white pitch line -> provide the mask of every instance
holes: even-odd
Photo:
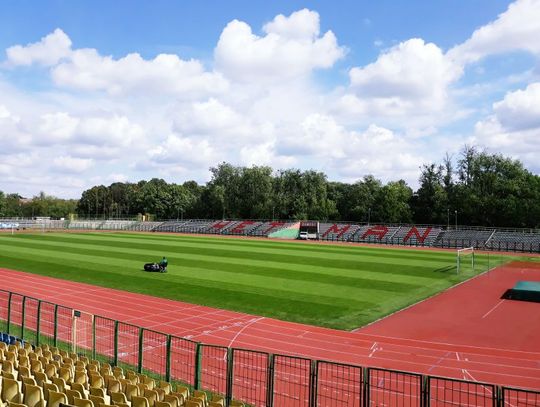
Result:
[[[498,303],[491,309],[485,314],[482,317],[483,320],[486,317],[492,312],[500,305],[504,302],[504,299],[503,299]]]

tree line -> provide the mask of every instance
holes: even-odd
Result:
[[[447,155],[438,163],[423,164],[418,188],[415,192],[403,179],[385,183],[369,174],[355,183],[331,182],[321,171],[290,169],[276,171],[266,166],[240,167],[224,162],[211,169],[211,180],[203,186],[191,180],[180,184],[167,182],[156,178],[135,183],[114,183],[108,186],[101,185],[85,190],[78,201],[66,201],[43,194],[22,204],[17,194],[5,195],[0,192],[0,216],[30,216],[30,210],[34,216],[65,216],[73,212],[82,217],[128,218],[136,214],[151,214],[157,219],[209,218],[258,219],[304,219],[361,222],[414,223],[421,224],[455,224],[509,227],[540,227],[540,177],[527,170],[520,161],[497,154],[490,154],[475,147],[465,146],[457,158]]]

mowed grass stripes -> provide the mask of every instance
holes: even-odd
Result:
[[[410,250],[341,245],[303,244],[265,240],[249,240],[214,237],[182,236],[123,233],[48,233],[42,234],[0,235],[0,267],[119,289],[286,320],[347,330],[356,328],[425,298],[470,276],[466,274],[456,275],[455,253],[423,250]],[[144,263],[159,260],[163,255],[167,256],[170,264],[168,273],[146,273],[141,269]]]

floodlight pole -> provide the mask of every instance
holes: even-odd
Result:
[[[368,208],[368,227],[370,224],[370,218],[371,212],[371,208]]]
[[[447,208],[447,230],[449,230],[449,208]]]
[[[459,211],[455,210],[455,228],[457,231],[458,219],[458,212]]]

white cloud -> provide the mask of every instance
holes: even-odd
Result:
[[[253,33],[250,26],[244,22],[236,20],[229,23],[222,32],[214,53],[216,66],[229,77],[237,81],[244,82],[281,80],[293,78],[308,74],[314,69],[331,67],[339,59],[345,55],[345,49],[339,46],[335,36],[330,30],[320,37],[319,32],[319,14],[313,11],[304,9],[287,16],[279,15],[263,27],[264,36],[259,36]]]
[[[525,90],[519,90],[506,94],[503,100],[495,103],[493,108],[498,120],[504,128],[511,130],[522,130],[533,128],[540,128],[540,82],[529,84]]]
[[[85,159],[72,157],[68,156],[60,156],[53,159],[53,163],[52,167],[54,171],[65,173],[82,173],[90,169],[94,165],[93,160],[89,159]]]
[[[55,31],[42,38],[39,42],[29,44],[25,46],[17,45],[8,48],[6,52],[8,59],[8,63],[15,66],[20,65],[26,65],[39,64],[47,66],[54,65],[64,58],[67,58],[71,52],[71,39],[58,27]]]
[[[421,39],[410,39],[382,53],[375,62],[362,68],[356,67],[351,69],[349,73],[351,89],[355,96],[348,96],[346,102],[359,104],[355,109],[368,110],[370,105],[375,104],[377,110],[385,110],[392,114],[407,114],[410,110],[419,109],[439,110],[443,108],[447,99],[447,87],[458,78],[462,72],[461,68],[447,59],[440,48],[432,43],[426,43]]]
[[[57,112],[53,113],[48,113],[41,116],[41,123],[39,127],[40,139],[36,140],[39,144],[47,144],[70,140],[73,136],[79,124],[80,120],[65,112]]]
[[[461,63],[467,63],[474,62],[488,55],[498,54],[515,50],[523,50],[536,54],[540,54],[540,0],[519,0],[509,5],[506,11],[498,16],[496,20],[477,29],[468,40],[449,51],[449,57]]]
[[[87,90],[98,90],[105,91],[112,95],[125,94],[132,92],[146,94],[172,94],[182,97],[192,97],[202,94],[224,93],[228,86],[227,82],[219,73],[207,72],[201,62],[194,60],[182,60],[178,56],[170,54],[160,54],[151,60],[146,60],[136,53],[129,54],[123,58],[115,59],[109,56],[102,56],[94,49],[81,49],[73,52],[69,60],[60,64],[53,69],[52,74],[54,80],[58,85]]]
[[[249,132],[249,127],[246,122],[246,119],[230,107],[213,98],[203,102],[197,102],[192,104],[186,109],[179,112],[175,120],[175,129],[187,136],[192,135],[210,134],[214,133],[232,136],[234,132],[237,136],[242,136]]]
[[[80,143],[101,146],[112,146],[127,147],[142,139],[145,133],[144,129],[140,126],[131,122],[126,116],[113,116],[111,117],[93,117],[87,118],[81,121],[75,133],[76,141]]]
[[[215,165],[218,159],[218,155],[210,141],[204,139],[200,140],[186,138],[173,134],[167,137],[165,141],[153,149],[149,151],[149,158],[156,164],[160,164],[164,165],[177,164],[187,166],[195,166],[207,168],[211,165]]]
[[[540,153],[540,144],[537,139],[540,131],[540,83],[533,83],[523,90],[517,90],[509,93],[500,101],[493,104],[493,114],[476,123],[474,135],[472,139],[475,143],[489,147],[493,151],[500,151],[522,160],[527,166],[535,171],[540,173],[540,165],[537,160]]]

